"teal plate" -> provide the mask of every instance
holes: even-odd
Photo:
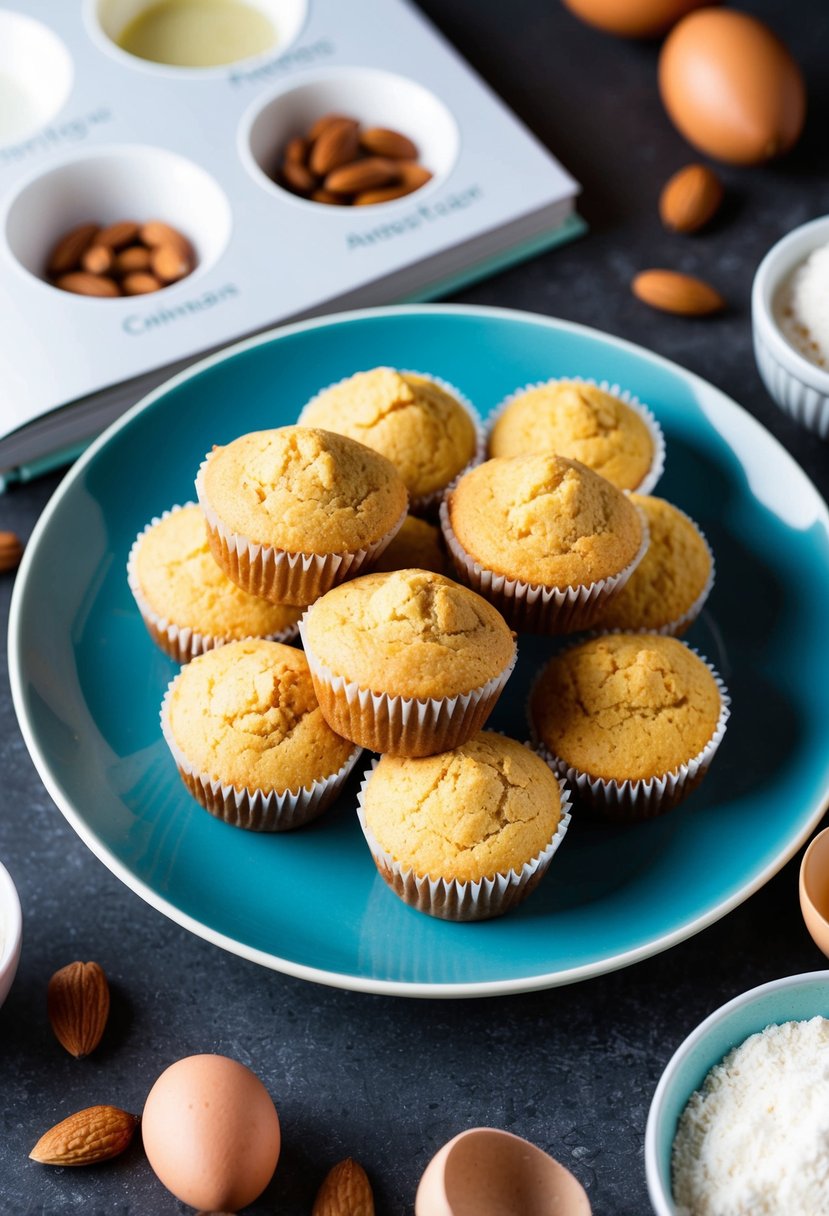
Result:
[[[223,947],[284,972],[352,989],[420,996],[484,995],[552,986],[600,974],[665,949],[724,915],[768,880],[809,836],[829,797],[829,662],[824,608],[829,601],[829,514],[819,494],[790,456],[755,420],[713,387],[653,354],[593,331],[537,316],[478,308],[412,306],[363,312],[291,326],[215,356],[159,388],[104,435],[67,475],[36,528],[17,579],[10,626],[10,667],[16,709],[29,750],[53,799],[85,842],[129,887],[171,918]],[[246,431],[293,422],[306,399],[325,384],[379,363],[430,371],[459,386],[485,414],[512,389],[549,376],[583,375],[625,386],[652,407],[667,436],[667,465],[658,490],[701,523],[717,558],[717,586],[688,639],[717,666],[729,686],[734,708],[724,744],[705,782],[684,806],[661,820],[620,830],[575,822],[546,879],[524,905],[502,920],[470,925],[442,923],[401,904],[378,876],[362,839],[354,811],[357,776],[332,811],[306,829],[277,837],[249,834],[213,819],[189,797],[160,736],[157,708],[176,667],[151,644],[127,588],[125,566],[131,542],[150,517],[193,496],[193,478],[205,451]],[[524,705],[530,681],[552,644],[544,639],[521,638],[519,663],[491,724],[524,737]]]

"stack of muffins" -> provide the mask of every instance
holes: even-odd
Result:
[[[183,668],[169,686],[161,711],[162,730],[187,788],[211,813],[239,827],[270,832],[295,828],[321,814],[341,789],[364,747],[380,754],[363,776],[357,815],[378,870],[400,898],[425,912],[455,921],[502,914],[528,895],[546,872],[570,822],[570,789],[584,812],[615,821],[654,816],[681,801],[703,777],[724,733],[729,701],[716,673],[678,638],[698,614],[713,584],[713,559],[701,531],[677,508],[650,495],[665,460],[661,431],[649,411],[628,395],[585,381],[552,381],[513,393],[493,414],[487,438],[470,403],[451,385],[421,373],[377,367],[331,386],[306,403],[296,425],[247,434],[208,454],[196,477],[198,503],[172,509],[138,535],[128,562],[129,583],[150,635]],[[529,706],[533,746],[483,729],[517,660],[516,632],[583,635],[554,654],[535,681]]]

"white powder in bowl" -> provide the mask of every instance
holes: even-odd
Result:
[[[785,337],[799,352],[816,365],[829,369],[829,244],[817,248],[792,274],[780,292],[775,304],[776,319]]]
[[[816,1016],[810,1020],[773,1025],[745,1040],[708,1073],[701,1090],[693,1094],[681,1116],[672,1151],[673,1193],[679,1216],[826,1216],[829,1212],[829,1020]]]

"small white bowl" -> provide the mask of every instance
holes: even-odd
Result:
[[[774,313],[775,297],[786,279],[815,249],[829,242],[829,216],[824,216],[796,228],[772,247],[761,262],[755,275],[752,290],[752,323],[755,357],[762,379],[775,402],[798,422],[824,439],[829,438],[829,371],[813,364],[794,348],[782,333]]]
[[[17,892],[10,875],[4,866],[0,863],[0,1007],[4,1002],[10,989],[16,973],[20,955],[22,936],[22,912]]]
[[[806,1020],[814,1016],[829,1017],[829,971],[823,970],[782,978],[749,990],[719,1008],[707,1018],[685,1039],[666,1066],[652,1100],[645,1135],[645,1164],[649,1195],[655,1216],[678,1216],[671,1189],[671,1152],[678,1121],[691,1095],[700,1088],[708,1072],[732,1049],[770,1024]]]

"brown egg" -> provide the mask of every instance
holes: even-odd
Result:
[[[802,74],[789,52],[768,27],[751,16],[728,9],[707,9],[688,15],[672,30],[659,53],[659,86],[665,109],[682,135],[698,149],[720,160],[736,164],[760,163],[791,149],[800,135],[805,118],[806,96]]]
[[[269,1183],[277,1163],[281,1140],[278,1116],[270,1096],[261,1081],[243,1064],[220,1055],[189,1056],[170,1066],[156,1081],[147,1099],[142,1119],[142,1133],[147,1159],[163,1185],[185,1204],[209,1211],[236,1211],[254,1201]]]
[[[634,38],[646,38],[661,35],[688,13],[707,4],[715,3],[717,0],[564,0],[565,7],[587,23],[612,34]]]

